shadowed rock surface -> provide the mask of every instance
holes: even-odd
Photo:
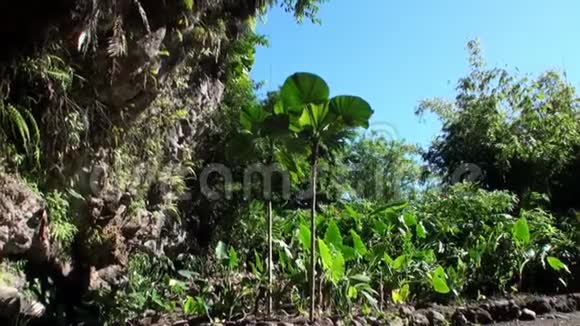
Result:
[[[48,252],[49,247],[35,246],[40,242],[46,227],[46,221],[43,221],[45,204],[41,197],[30,189],[21,179],[0,172],[0,258],[12,256],[35,256],[39,259],[45,258]],[[37,250],[32,254],[31,249]]]

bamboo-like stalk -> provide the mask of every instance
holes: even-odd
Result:
[[[272,241],[273,235],[272,237],[273,229],[273,221],[272,202],[271,197],[267,203],[268,228],[268,279],[267,302],[267,309],[268,317],[271,317],[272,313],[272,306],[273,306],[272,302],[273,264],[273,248]]]
[[[317,172],[318,154],[319,146],[317,140],[313,147],[312,159],[311,182],[312,197],[311,216],[311,250],[310,273],[310,285],[311,289],[310,298],[310,305],[309,318],[312,323],[314,321],[314,317],[316,293],[316,221],[316,194],[317,188],[316,184],[317,180]]]

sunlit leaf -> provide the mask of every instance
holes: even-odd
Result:
[[[530,241],[530,233],[527,220],[526,218],[522,217],[514,224],[512,232],[514,239],[518,242],[524,244],[528,244]]]
[[[350,232],[353,240],[354,248],[357,254],[359,254],[362,258],[366,255],[368,251],[360,236],[353,230],[351,228]]]
[[[343,123],[350,127],[359,127],[368,128],[369,120],[373,113],[370,105],[366,101],[359,97],[353,96],[338,96],[330,99],[330,111],[335,115],[342,119]]]
[[[68,193],[74,198],[80,200],[85,200],[85,198],[83,196],[73,189],[68,189]]]
[[[450,292],[450,290],[447,284],[445,271],[443,267],[439,265],[435,270],[432,275],[431,284],[432,282],[433,289],[437,292],[442,294],[446,294]]]
[[[392,267],[394,265],[394,261],[391,257],[391,256],[386,253],[385,252],[383,259],[384,262],[388,265]]]
[[[183,312],[188,315],[191,315],[195,313],[195,301],[193,297],[189,296],[187,296],[185,301],[183,305]]]
[[[186,286],[184,282],[174,279],[170,279],[169,282],[169,287],[175,290],[185,290],[186,288]]]
[[[401,255],[394,260],[392,264],[393,269],[398,270],[402,269],[406,264],[407,258],[407,256],[405,255]]]
[[[228,264],[229,268],[233,270],[234,269],[238,267],[238,259],[237,254],[234,248],[232,247],[230,247],[229,254],[229,259]]]
[[[401,288],[392,290],[391,295],[392,295],[392,299],[395,304],[402,304],[406,302],[410,294],[410,289],[408,284],[404,284]]]
[[[325,233],[324,239],[326,243],[331,244],[336,248],[339,249],[342,247],[343,243],[343,239],[339,228],[335,221],[331,221],[328,226]]]
[[[282,114],[287,113],[282,102],[283,101],[277,101],[274,105],[273,110],[275,114]]]
[[[318,243],[320,255],[322,262],[324,268],[329,275],[331,280],[336,285],[340,279],[344,276],[345,272],[345,261],[340,251],[332,252],[323,239],[318,239]]]
[[[299,234],[299,239],[304,251],[309,252],[311,247],[311,232],[309,227],[303,224],[300,225]]]
[[[356,299],[358,295],[358,291],[356,287],[351,286],[348,288],[347,295],[350,299]]]
[[[405,212],[407,213],[403,214],[403,218],[404,222],[407,227],[415,226],[417,224],[417,220],[415,214],[412,212]]]
[[[327,83],[320,77],[311,73],[299,72],[301,73],[296,73],[287,78],[280,91],[280,97],[285,107],[290,111],[297,112],[301,112],[304,106],[308,104],[320,104],[328,101],[330,92]]]
[[[332,253],[326,244],[323,240],[319,239],[318,242],[319,252],[323,266],[326,270],[330,270],[332,269],[333,261]]]
[[[422,222],[420,222],[416,224],[416,231],[417,237],[421,239],[425,239],[427,234],[426,230]]]
[[[342,278],[345,274],[345,260],[341,253],[342,252],[337,251],[334,256],[333,258],[333,262],[331,274],[331,278],[333,282],[333,283],[337,284]]]
[[[567,265],[560,260],[559,258],[553,256],[549,256],[545,258],[551,268],[556,271],[560,271],[564,270],[565,272],[570,273],[570,271]]]
[[[304,109],[298,121],[301,128],[303,129],[309,127],[318,132],[320,132],[328,125],[329,121],[327,120],[329,111],[327,104],[308,104]]]

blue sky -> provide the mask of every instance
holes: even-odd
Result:
[[[349,94],[361,96],[370,102],[375,111],[372,127],[413,143],[427,145],[439,130],[439,123],[431,117],[422,122],[413,114],[419,100],[436,96],[453,99],[456,80],[467,72],[467,54],[465,47],[468,40],[478,37],[481,41],[485,57],[489,65],[518,69],[522,73],[536,75],[548,69],[565,70],[570,81],[577,87],[580,76],[580,1],[576,0],[411,0],[407,1],[381,0],[331,0],[322,6],[320,16],[323,25],[314,25],[307,22],[297,25],[292,16],[278,9],[273,9],[258,27],[258,32],[269,37],[270,47],[258,49],[252,76],[255,80],[266,82],[263,92],[277,89],[290,74],[301,70],[319,74],[329,83],[332,95]]]

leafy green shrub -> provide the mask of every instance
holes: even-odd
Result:
[[[367,201],[341,202],[323,207],[315,222],[322,235],[315,240],[319,254],[317,268],[317,290],[318,304],[323,311],[347,317],[355,314],[378,312],[390,303],[399,304],[417,300],[449,300],[498,294],[522,289],[522,282],[535,273],[553,274],[564,282],[570,274],[570,253],[575,244],[571,234],[560,228],[555,217],[539,208],[516,211],[517,198],[507,192],[482,190],[471,184],[458,184],[451,187],[424,193],[413,203],[395,203],[381,206]],[[266,221],[262,203],[256,202],[244,214],[234,230],[244,236],[231,236],[230,246],[220,241],[209,256],[190,257],[178,263],[183,270],[177,271],[171,262],[138,255],[131,259],[128,286],[115,297],[117,315],[128,321],[151,309],[213,321],[237,319],[249,313],[263,311],[266,306],[267,272],[264,258],[266,250],[263,231]],[[311,249],[310,214],[307,210],[277,211],[273,236],[276,277],[272,294],[274,307],[279,310],[306,312],[309,305],[308,263]]]
[[[69,203],[61,192],[57,191],[52,191],[45,196],[48,208],[49,222],[49,229],[51,240],[61,245],[64,250],[68,250],[72,243],[78,230],[77,228],[73,223],[70,214],[70,207]]]
[[[552,215],[540,209],[515,211],[516,197],[507,192],[482,190],[471,184],[458,184],[441,193],[428,193],[413,209],[426,226],[428,235],[425,245],[435,251],[439,260],[446,266],[453,283],[457,284],[456,294],[475,295],[479,293],[491,294],[520,288],[526,272],[525,267],[543,268],[545,257],[550,254],[557,255],[560,248],[567,246],[570,241],[561,230],[556,227],[556,220]]]
[[[341,202],[324,207],[316,220],[317,229],[324,231],[324,237],[318,238],[317,243],[320,253],[318,274],[322,276],[317,285],[320,307],[346,316],[357,309],[368,311],[383,307],[389,302],[400,303],[419,298],[423,299],[450,300],[456,298],[484,296],[520,290],[528,275],[539,272],[558,275],[565,281],[568,268],[567,257],[574,240],[558,227],[556,217],[538,208],[516,212],[517,198],[508,192],[483,190],[472,184],[458,184],[451,187],[425,192],[412,204],[398,203],[382,206],[367,201]],[[279,212],[284,218],[276,222],[279,226],[273,240],[277,248],[275,258],[279,279],[276,285],[287,295],[276,298],[277,302],[289,302],[302,311],[307,307],[303,296],[307,293],[307,264],[311,242],[308,211]],[[258,219],[242,218],[239,231],[247,240],[262,236],[257,231],[265,226],[263,214]],[[254,241],[243,240],[250,250]],[[242,251],[246,255],[253,257],[254,252]],[[263,246],[254,247],[264,251]],[[249,257],[240,257],[241,262]]]
[[[142,254],[132,255],[129,261],[127,271],[127,281],[124,287],[117,291],[112,292],[104,289],[95,300],[100,304],[103,311],[110,311],[105,318],[105,324],[115,325],[121,322],[128,322],[142,315],[149,309],[156,311],[167,312],[174,312],[177,308],[179,299],[173,291],[177,287],[170,280],[169,275],[173,268],[173,264],[167,259],[152,257]]]

